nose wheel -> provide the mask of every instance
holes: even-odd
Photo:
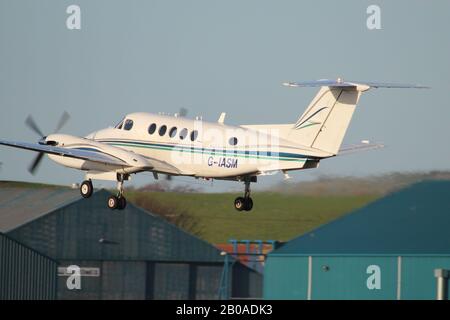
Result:
[[[83,198],[88,198],[92,196],[93,190],[93,186],[91,180],[84,180],[80,186],[80,192]]]
[[[251,197],[250,196],[250,179],[246,177],[245,184],[245,188],[244,197],[237,197],[234,202],[234,206],[237,211],[248,211],[252,210],[253,206],[253,201]]]

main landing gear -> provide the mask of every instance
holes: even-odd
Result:
[[[124,180],[128,180],[128,175],[117,174],[117,178],[118,184],[117,182],[118,195],[112,195],[108,197],[107,204],[108,208],[113,209],[111,210],[117,209],[122,210],[126,208],[127,203],[126,199],[123,195],[124,191],[123,188],[123,184]],[[80,188],[80,192],[83,198],[88,198],[92,196],[93,192],[93,185],[91,180],[86,180],[82,182]]]
[[[124,180],[128,180],[128,175],[118,174],[117,175],[117,181],[118,179],[117,186],[118,192],[117,196],[112,195],[108,198],[107,205],[111,210],[117,209],[121,210],[125,209],[127,203],[126,199],[123,194],[124,190],[123,189],[123,184]]]
[[[251,177],[246,177],[244,183],[245,181],[245,188],[244,197],[237,197],[234,202],[234,206],[236,210],[241,211],[248,211],[252,210],[253,206],[253,201],[251,197],[250,196],[250,184],[252,181]],[[253,182],[256,182],[256,180],[253,180]]]

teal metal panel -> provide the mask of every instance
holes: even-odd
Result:
[[[190,285],[189,264],[173,263],[155,263],[154,268],[154,277],[153,298],[156,300],[174,300],[189,299]]]
[[[313,256],[311,271],[311,299],[336,299],[340,300],[353,299],[361,299],[374,300],[378,299],[393,300],[397,299],[406,300],[432,300],[436,298],[436,279],[434,275],[435,268],[450,270],[450,256],[419,255],[415,256],[402,256],[400,262],[398,256],[374,256],[345,255],[343,256]],[[264,285],[264,299],[308,299],[308,257],[281,256],[269,256],[266,262]],[[367,284],[369,277],[373,276],[373,272],[368,272],[368,266],[378,266],[380,273],[380,288],[369,288]],[[447,296],[450,296],[450,291],[448,287]]]
[[[308,257],[269,257],[266,261],[264,276],[264,282],[263,293],[265,299],[307,299],[308,283]]]
[[[146,282],[147,266],[146,262],[140,261],[104,261],[102,265],[102,291],[102,300],[143,300],[146,296]]]
[[[48,300],[56,298],[56,290],[57,262],[43,255],[0,233],[0,300]]]
[[[332,256],[314,256],[312,259],[312,286],[311,299],[368,299],[372,300],[377,299],[396,299],[397,293],[397,257],[384,257],[378,256],[366,257],[360,256],[354,257]],[[380,289],[375,288],[369,289],[367,282],[369,277],[373,276],[373,272],[368,272],[369,265],[379,269]]]
[[[416,300],[427,299],[436,299],[436,279],[434,276],[434,269],[440,268],[450,270],[450,256],[407,256],[402,258],[401,295],[401,299],[412,299]],[[447,292],[447,297],[449,297],[449,292]]]
[[[206,299],[218,299],[218,289],[220,285],[220,281],[223,268],[223,265],[199,265],[194,267],[196,268],[195,273],[195,299],[199,300]]]

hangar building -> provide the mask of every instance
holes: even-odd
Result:
[[[109,192],[105,190],[96,191],[90,199],[82,199],[77,190],[62,188],[16,188],[2,187],[0,191],[0,231],[19,242],[59,262],[57,286],[57,299],[217,299],[222,278],[229,279],[230,285],[225,287],[230,291],[231,297],[253,298],[262,296],[262,275],[238,262],[232,265],[231,276],[223,277],[224,265],[224,258],[216,247],[182,230],[159,217],[131,204],[123,211],[112,211],[105,206]],[[81,267],[81,289],[69,290],[66,284],[68,277],[67,268],[70,264]]]
[[[440,268],[450,270],[450,181],[426,181],[411,186],[376,201],[342,218],[318,228],[289,242],[268,254],[264,277],[264,298],[269,299],[435,299],[437,286],[434,270]]]

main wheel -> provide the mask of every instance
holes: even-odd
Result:
[[[118,204],[117,209],[122,210],[126,208],[127,202],[125,197],[121,196],[122,197],[118,198]]]
[[[113,210],[117,208],[118,208],[119,204],[119,198],[113,195],[109,197],[107,203],[108,208],[112,209]]]
[[[239,211],[245,210],[245,199],[243,197],[239,197],[235,199],[234,204],[235,209]]]
[[[249,198],[245,199],[245,205],[244,210],[249,211],[251,211],[253,207],[253,202],[252,198],[248,197]]]
[[[91,196],[93,192],[93,186],[91,181],[90,180],[87,180],[83,181],[80,187],[80,192],[83,198],[87,198],[91,197]]]

